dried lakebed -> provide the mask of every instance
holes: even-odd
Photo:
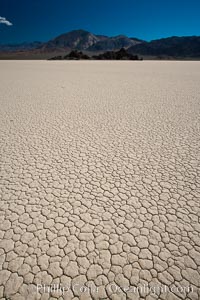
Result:
[[[0,227],[0,299],[22,300],[41,299],[116,299],[174,300],[181,299],[200,300],[200,233],[199,212],[200,195],[199,182],[199,155],[200,62],[101,62],[0,61],[0,132],[1,136]]]

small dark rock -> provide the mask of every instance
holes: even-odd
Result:
[[[83,51],[72,50],[70,53],[65,56],[64,57],[65,60],[75,60],[86,59],[90,59],[90,57],[83,53],[81,52]]]
[[[56,56],[54,57],[48,59],[50,60],[62,60],[63,59],[62,56]]]

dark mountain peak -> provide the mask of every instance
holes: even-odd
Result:
[[[174,42],[178,43],[184,41],[188,41],[195,40],[200,38],[199,36],[170,36],[172,37],[168,37],[152,40],[149,42]]]
[[[181,37],[173,36],[171,37],[163,38],[155,40],[153,40],[150,42],[144,42],[137,45],[133,46],[128,49],[130,53],[134,53],[142,55],[165,58],[165,57],[182,58],[196,58],[200,57],[200,37],[198,36],[183,36]]]

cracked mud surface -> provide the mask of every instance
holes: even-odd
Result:
[[[185,299],[196,300],[200,299],[200,238],[199,205],[200,201],[199,152],[200,62],[27,62],[1,61],[0,66],[0,96],[1,170],[0,193],[1,197],[0,216],[0,299],[86,299],[125,299],[168,300]],[[144,290],[134,293],[127,288],[140,285],[174,288],[173,291],[158,291],[154,294]],[[48,285],[70,286],[65,295],[59,291],[36,291],[36,286]],[[72,287],[88,287],[93,284],[98,288],[98,292],[90,288],[84,292]],[[192,287],[183,292],[180,287]],[[123,288],[116,291],[115,286],[119,286]]]

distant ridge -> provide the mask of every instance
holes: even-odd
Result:
[[[40,42],[24,43],[17,45],[0,45],[0,59],[19,59],[37,59],[50,58],[56,55],[64,55],[73,50],[83,51],[90,56],[97,54],[103,53],[106,51],[117,51],[122,48],[126,49],[130,54],[143,56],[144,58],[161,59],[174,59],[178,58],[185,59],[200,59],[200,36],[192,36],[178,37],[176,36],[154,40],[149,42],[136,38],[121,35],[110,37],[103,35],[97,35],[82,29],[78,29],[62,34],[47,42]]]
[[[1,45],[0,43],[0,51],[19,51],[35,49],[39,47],[44,44],[41,42],[36,41],[32,42],[29,42],[31,43],[26,42],[18,44],[9,44]]]
[[[165,57],[188,58],[200,58],[200,36],[192,36],[182,37],[172,36],[174,37],[164,38],[160,39],[149,42],[140,43],[140,44],[133,46],[128,49],[130,53],[152,56],[157,57]]]

